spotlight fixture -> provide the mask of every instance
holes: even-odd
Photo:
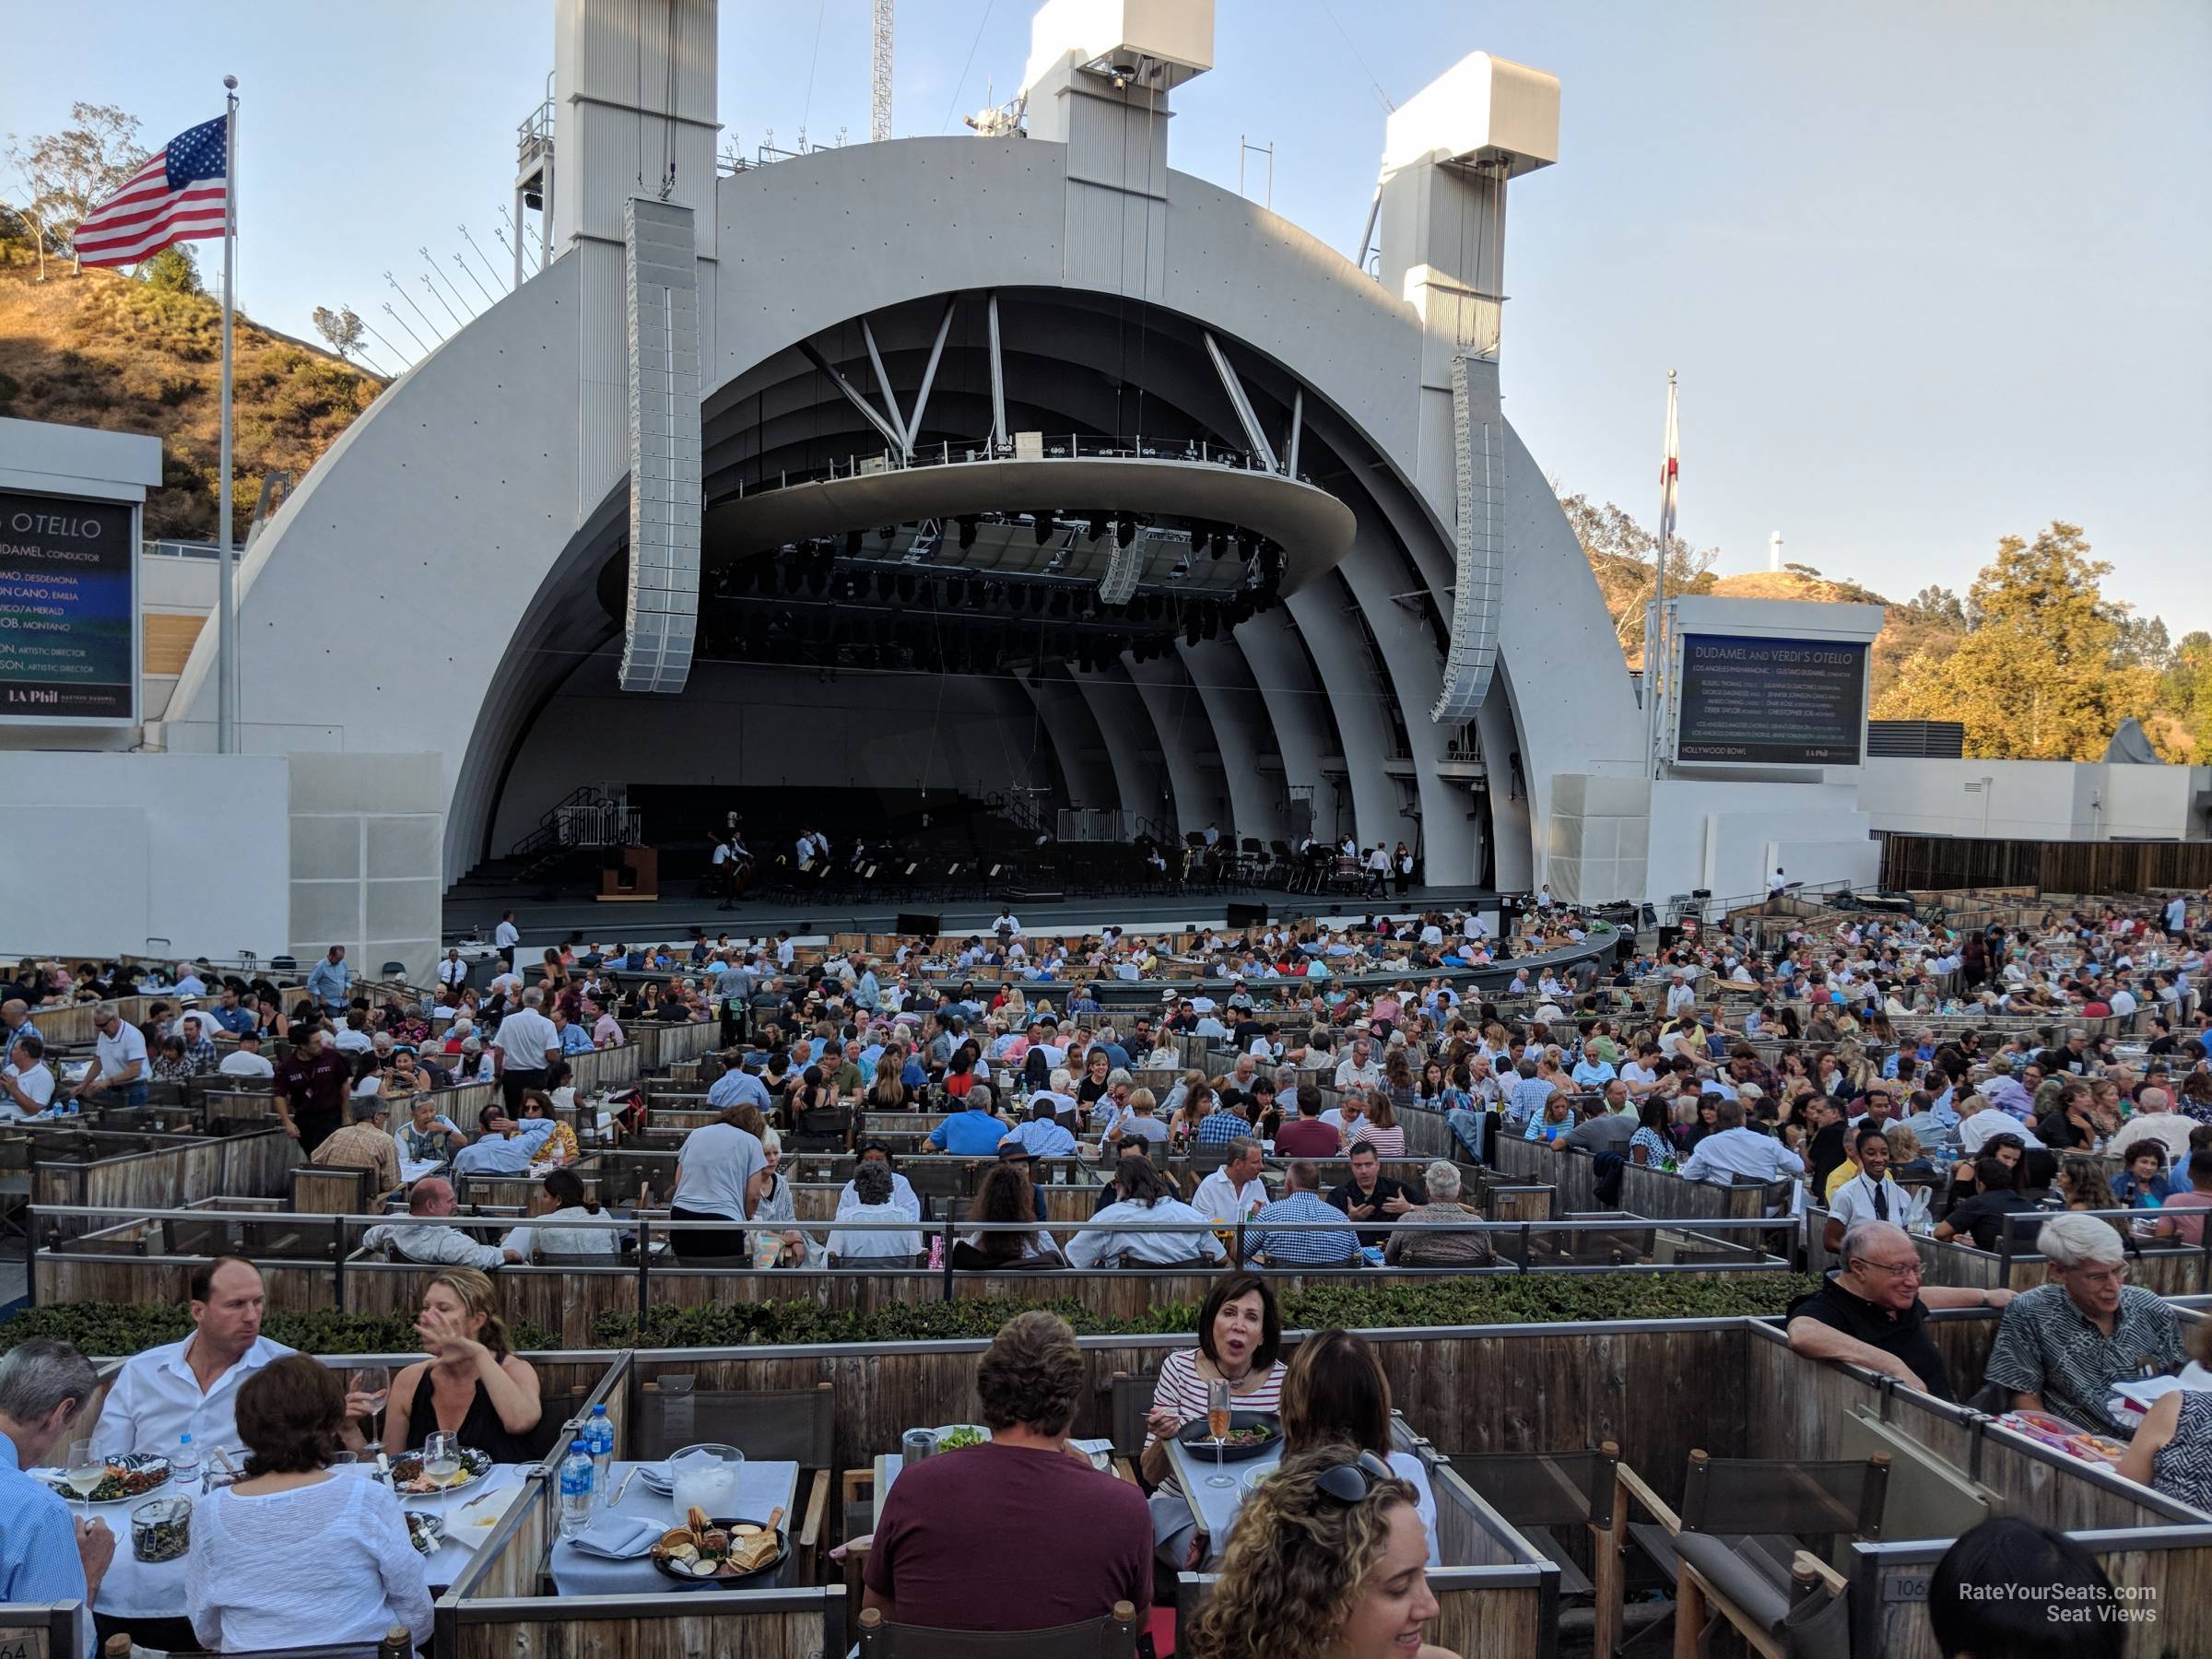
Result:
[[[1057,527],[1052,516],[1048,513],[1034,514],[1032,525],[1035,544],[1041,547],[1050,540]]]

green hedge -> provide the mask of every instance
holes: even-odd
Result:
[[[0,1352],[32,1338],[48,1337],[67,1341],[88,1355],[127,1356],[187,1336],[194,1328],[188,1310],[180,1306],[83,1302],[47,1305],[27,1310],[0,1324]],[[273,1341],[300,1351],[316,1354],[408,1354],[422,1351],[411,1314],[371,1315],[327,1311],[303,1314],[273,1311],[265,1314],[262,1333]],[[558,1346],[550,1334],[524,1321],[510,1324],[510,1340],[518,1350],[543,1351]]]
[[[1819,1283],[1806,1274],[1762,1273],[1710,1277],[1677,1275],[1537,1275],[1377,1285],[1330,1285],[1292,1293],[1282,1300],[1283,1324],[1293,1329],[1445,1326],[1775,1314]],[[827,1309],[807,1301],[653,1308],[641,1332],[634,1313],[607,1314],[592,1333],[598,1347],[728,1347],[777,1344],[861,1343],[988,1338],[1015,1312],[1041,1305],[1063,1316],[1079,1335],[1176,1335],[1194,1331],[1198,1306],[1189,1302],[1160,1305],[1135,1319],[1106,1319],[1072,1301],[1035,1302],[967,1298],[888,1307],[870,1312]],[[76,1302],[32,1309],[0,1325],[0,1350],[34,1336],[57,1336],[93,1355],[128,1355],[188,1335],[190,1317],[182,1308]],[[374,1316],[327,1312],[310,1314],[270,1312],[263,1329],[271,1339],[302,1351],[324,1354],[416,1352],[419,1347],[409,1315]],[[516,1348],[541,1352],[558,1347],[551,1335],[522,1322],[510,1329]]]
[[[1759,1274],[1701,1278],[1684,1275],[1517,1276],[1405,1284],[1324,1286],[1284,1297],[1281,1317],[1288,1329],[1379,1328],[1774,1314],[1820,1281],[1805,1274]],[[593,1334],[599,1346],[666,1347],[963,1339],[991,1336],[1013,1312],[1041,1305],[1063,1316],[1079,1335],[1173,1335],[1195,1331],[1196,1303],[1163,1304],[1135,1319],[1106,1319],[1070,1300],[1041,1303],[968,1298],[854,1312],[797,1302],[653,1308],[641,1332],[634,1313],[602,1316]]]

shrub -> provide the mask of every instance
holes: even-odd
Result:
[[[188,1311],[181,1305],[86,1303],[52,1304],[27,1310],[0,1324],[0,1352],[38,1336],[67,1341],[88,1355],[119,1358],[186,1337],[194,1328]],[[410,1353],[421,1351],[410,1314],[370,1315],[327,1311],[305,1313],[271,1311],[265,1316],[263,1334],[280,1345],[312,1354]],[[510,1324],[510,1338],[518,1348],[538,1351],[558,1347],[551,1334],[523,1320]]]

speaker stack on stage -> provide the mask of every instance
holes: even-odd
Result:
[[[935,937],[943,932],[941,914],[915,912],[899,912],[895,919],[895,932],[901,935],[919,935],[924,937]]]
[[[1269,909],[1268,905],[1239,902],[1229,902],[1226,906],[1226,926],[1231,930],[1240,931],[1265,924],[1269,919]]]

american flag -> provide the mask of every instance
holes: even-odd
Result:
[[[113,195],[95,208],[78,226],[73,241],[83,265],[97,266],[135,265],[177,241],[223,236],[228,198],[226,119],[219,117],[181,133],[155,155]]]

